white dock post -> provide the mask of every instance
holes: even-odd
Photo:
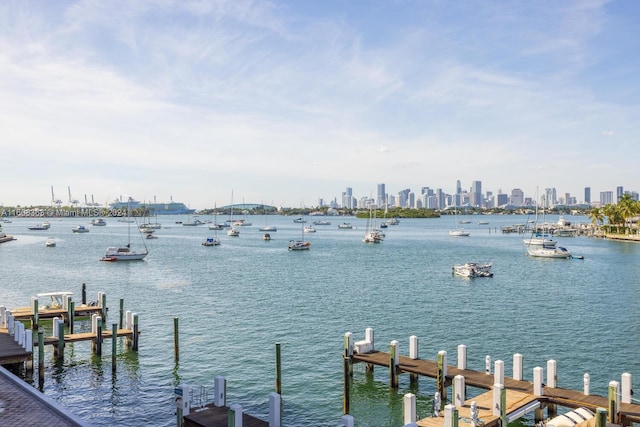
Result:
[[[374,329],[369,327],[365,329],[365,341],[369,341],[371,344],[371,349],[373,350],[375,349],[374,340]]]
[[[454,377],[453,404],[457,407],[463,407],[466,399],[466,392],[465,377],[461,375],[457,375]],[[444,426],[446,427],[446,422]]]
[[[24,341],[24,325],[23,323],[19,321],[16,326],[15,340],[18,344],[18,345],[22,346]]]
[[[503,384],[495,383],[493,387],[493,416],[502,416],[504,411],[506,410],[505,405],[506,391]]]
[[[6,318],[7,310],[5,306],[4,305],[0,305],[0,328],[6,328]]]
[[[229,427],[242,427],[242,418],[243,410],[242,405],[238,404],[233,404],[229,407],[228,424]]]
[[[457,427],[458,423],[458,412],[455,406],[451,404],[447,404],[444,409],[444,422],[443,427]]]
[[[628,373],[623,373],[621,377],[621,403],[631,403],[632,389],[632,374]]]
[[[416,395],[412,393],[408,393],[403,396],[403,421],[405,425],[408,424],[417,422],[416,403]]]
[[[557,363],[556,361],[552,359],[547,361],[547,381],[546,385],[547,387],[556,388],[557,386]]]
[[[353,416],[346,414],[348,415],[343,415],[341,418],[341,424],[339,424],[343,427],[354,427],[354,420]]]
[[[419,359],[419,344],[418,337],[414,335],[409,337],[409,357],[414,360]],[[410,377],[410,383],[417,383],[418,379],[419,379],[419,375],[411,372]]]
[[[125,313],[125,325],[124,329],[131,330],[132,328],[132,311],[128,310]]]
[[[467,367],[467,349],[466,345],[462,344],[459,344],[457,350],[458,350],[457,367],[459,369],[466,369]]]
[[[53,337],[58,338],[58,329],[57,324],[59,320],[59,318],[58,317],[54,317],[52,321],[52,331]]]
[[[365,341],[371,343],[371,351],[374,351],[375,347],[374,342],[374,329],[369,327],[365,329]],[[370,363],[366,363],[366,372],[373,372],[374,370],[374,365]]]
[[[32,352],[33,350],[33,330],[29,329],[25,329],[25,336],[23,348],[28,352]]]
[[[488,354],[485,358],[486,372],[487,375],[491,374],[491,358]]]
[[[399,386],[398,363],[399,365],[399,343],[396,339],[390,342],[390,352],[389,350],[390,360],[389,369],[390,383],[391,387],[396,388]]]
[[[522,381],[523,379],[523,355],[518,353],[516,353],[513,357],[513,378],[516,380]]]
[[[584,385],[583,394],[585,395],[589,395],[590,393],[590,375],[587,373],[586,372],[583,376],[583,381]]]
[[[447,371],[447,352],[443,350],[438,352],[437,359],[437,379],[436,377],[437,385],[436,383],[437,390],[441,399],[441,403],[438,408],[438,412],[444,409],[444,403],[447,399],[446,381]]]
[[[435,392],[434,396],[433,405],[433,412],[435,417],[439,417],[441,408],[441,396],[439,392]]]
[[[281,427],[281,395],[276,392],[271,392],[269,395],[269,427]]]
[[[534,384],[533,391],[535,396],[543,396],[544,394],[542,385],[543,381],[543,368],[541,367],[535,367],[533,370],[533,374]]]
[[[414,335],[413,335],[409,337],[409,356],[410,358],[415,360],[419,358],[418,341],[418,337]]]
[[[619,387],[619,383],[616,381],[610,381],[608,388],[608,401],[609,423],[618,424],[620,410]]]
[[[218,407],[222,407],[226,406],[226,381],[224,376],[216,376],[214,379],[214,394],[215,392],[214,401],[214,406]]]
[[[504,384],[504,361],[500,360],[496,360],[494,364],[494,384]]]
[[[15,320],[13,315],[9,313],[7,315],[7,326],[8,332],[10,336],[13,336],[15,332]]]
[[[346,357],[350,357],[353,356],[354,349],[354,345],[353,334],[350,332],[346,332],[344,335],[344,353]]]

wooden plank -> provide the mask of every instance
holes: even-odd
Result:
[[[471,420],[471,403],[475,401],[477,406],[479,418],[484,427],[491,427],[499,424],[499,416],[493,415],[493,391],[489,391],[478,396],[466,400],[463,407],[458,407],[459,418]],[[507,390],[506,397],[506,413],[509,414],[535,401],[535,396],[522,392]],[[444,418],[442,414],[438,417],[431,417],[422,419],[417,422],[418,426],[423,427],[444,427]]]

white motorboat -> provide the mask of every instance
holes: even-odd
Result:
[[[102,218],[92,219],[91,224],[94,226],[106,226],[106,221]]]
[[[470,232],[466,230],[461,229],[457,229],[455,230],[450,230],[449,233],[450,236],[466,237],[470,236]]]
[[[306,220],[301,217],[297,217],[299,218],[294,219],[293,222],[296,223],[306,223]]]
[[[365,233],[365,238],[364,236],[363,242],[368,243],[380,243],[383,239],[380,233],[376,230],[372,230]]]
[[[338,228],[341,229],[352,229],[353,227],[350,223],[346,222],[342,222],[344,223],[338,225]]]
[[[72,228],[72,232],[77,233],[84,233],[89,232],[89,229],[83,225],[79,225],[77,226]]]
[[[492,264],[490,263],[483,264],[477,263],[466,263],[464,264],[458,264],[453,266],[452,271],[453,274],[465,277],[493,277],[493,273],[490,271]]]
[[[305,233],[314,233],[316,232],[315,228],[311,225],[308,225],[304,227],[303,230]]]
[[[27,228],[30,230],[48,230],[50,227],[50,223],[47,221],[46,221],[42,223],[41,224],[29,227]]]
[[[56,245],[56,241],[54,237],[50,237],[46,239],[45,244],[46,247],[55,247]]]
[[[217,238],[213,237],[208,237],[202,243],[203,246],[216,246],[220,245],[220,241]]]
[[[271,237],[269,233],[264,233],[262,236],[262,240],[271,240]]]
[[[311,244],[312,243],[299,240],[300,241],[295,241],[291,240],[289,243],[288,250],[291,251],[297,251],[306,250],[310,249]]]
[[[315,220],[317,221],[313,221],[313,225],[331,225],[331,222],[326,220]]]
[[[265,231],[272,232],[277,231],[277,227],[275,226],[264,226],[259,228],[259,231]]]
[[[571,252],[567,249],[563,247],[557,246],[549,247],[545,245],[529,245],[527,248],[528,255],[533,257],[556,258],[563,258],[565,259],[572,258]]]
[[[239,229],[234,227],[230,227],[227,231],[227,235],[231,237],[239,237],[240,233]]]

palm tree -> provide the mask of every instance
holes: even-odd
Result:
[[[589,212],[589,216],[591,219],[592,224],[597,224],[595,225],[602,224],[604,221],[604,215],[601,208],[594,208]]]
[[[630,218],[638,214],[638,202],[632,198],[629,193],[625,193],[620,199],[617,204],[617,209],[622,221],[625,226],[628,224]]]

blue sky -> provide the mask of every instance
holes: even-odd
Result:
[[[165,201],[172,197],[197,209],[230,203],[232,189],[236,202],[260,202],[289,206],[315,206],[319,198],[329,201],[350,186],[356,197],[375,195],[377,183],[385,183],[388,193],[427,186],[453,193],[457,179],[467,189],[475,179],[483,182],[483,191],[522,189],[532,198],[537,188],[555,187],[559,195],[569,193],[582,201],[585,186],[591,186],[592,199],[619,186],[638,192],[640,124],[640,2],[632,0],[520,1],[371,0],[275,1],[258,0],[48,1],[0,1],[0,152],[2,156],[0,205],[48,204],[52,185],[58,198],[67,201],[69,186],[74,198],[106,202],[120,196]]]

